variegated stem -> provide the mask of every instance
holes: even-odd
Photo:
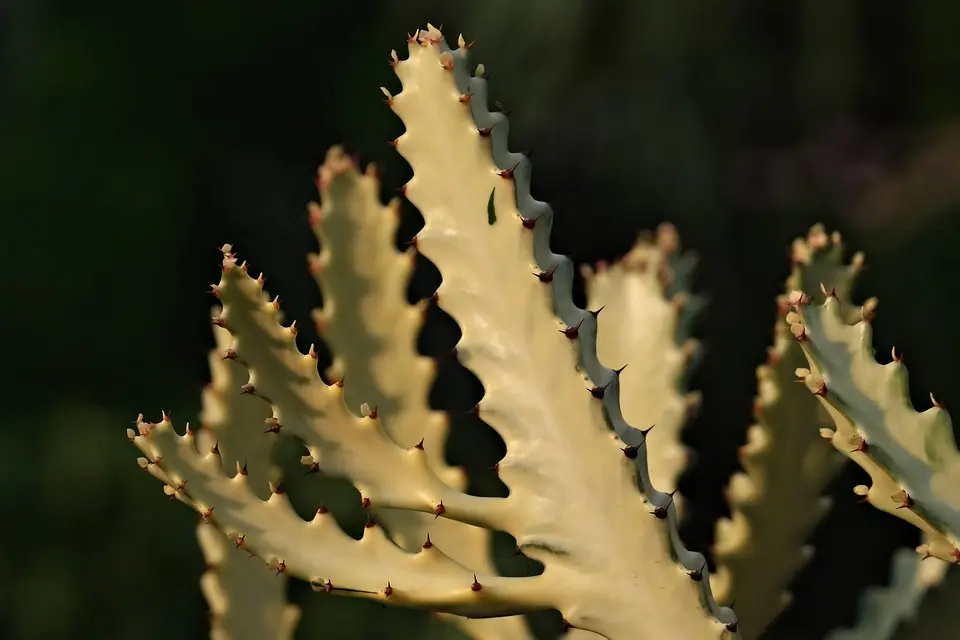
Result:
[[[384,207],[379,198],[380,184],[372,165],[362,175],[352,159],[338,147],[330,149],[317,175],[322,204],[310,204],[310,220],[323,252],[310,256],[310,266],[324,294],[324,308],[313,313],[319,331],[334,352],[334,361],[327,375],[330,380],[350,380],[343,389],[348,406],[368,405],[389,418],[382,423],[389,436],[402,447],[422,446],[427,463],[448,485],[463,492],[467,481],[460,469],[449,467],[443,457],[447,434],[447,415],[429,408],[428,395],[434,379],[434,361],[417,353],[416,344],[425,305],[410,306],[406,301],[406,290],[414,265],[415,249],[398,254],[394,240],[401,211],[397,198]],[[418,550],[428,536],[453,559],[474,571],[489,574],[496,572],[490,556],[490,532],[485,529],[419,512],[375,509],[374,516],[385,525],[392,539],[409,552]],[[475,619],[452,616],[448,619],[476,640],[523,640],[531,637],[522,617]]]
[[[681,441],[681,431],[690,413],[700,404],[700,394],[683,392],[688,365],[699,349],[699,342],[688,337],[678,344],[679,317],[682,310],[690,305],[691,295],[684,290],[668,296],[667,288],[674,278],[671,264],[680,251],[678,234],[672,225],[664,224],[658,230],[654,240],[642,233],[628,254],[611,266],[601,263],[594,268],[583,267],[588,307],[598,314],[597,352],[601,362],[614,368],[630,363],[620,374],[622,413],[627,422],[650,429],[646,442],[651,481],[660,491],[675,492],[680,474],[687,465],[688,454]],[[675,502],[680,510],[681,504],[677,495]]]
[[[758,391],[754,406],[755,423],[748,429],[746,445],[739,451],[743,471],[733,476],[726,492],[732,515],[717,522],[715,552],[718,568],[712,583],[721,602],[736,602],[743,636],[748,640],[757,639],[789,602],[788,584],[813,553],[805,541],[830,505],[822,493],[840,469],[843,458],[823,443],[819,430],[831,423],[829,415],[795,379],[794,370],[806,360],[782,319],[788,309],[787,294],[795,288],[826,282],[855,314],[851,321],[860,318],[860,308],[852,305],[850,297],[854,281],[863,264],[863,256],[857,253],[850,264],[844,263],[842,242],[838,232],[829,237],[821,225],[816,225],[805,238],[797,238],[792,249],[792,269],[786,283],[786,292],[777,300],[781,317],[775,325],[773,346],[768,350],[768,362],[757,369]],[[872,311],[877,302],[870,299],[864,307]]]
[[[822,304],[812,304],[810,296],[798,290],[791,293],[790,302],[793,309],[786,317],[793,334],[803,349],[810,367],[797,368],[797,375],[830,413],[835,428],[822,431],[836,449],[867,471],[872,481],[871,487],[860,485],[854,490],[877,508],[909,522],[926,533],[927,540],[917,551],[953,563],[960,563],[959,533],[960,529],[960,459],[949,415],[931,394],[932,408],[917,413],[910,400],[903,358],[893,349],[893,361],[881,366],[874,357],[870,316],[851,326],[847,323],[841,301],[830,291]]]

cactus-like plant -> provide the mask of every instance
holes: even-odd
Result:
[[[571,298],[572,262],[548,249],[553,211],[529,195],[530,161],[506,149],[506,116],[486,110],[486,80],[468,73],[466,42],[453,51],[432,25],[408,38],[408,59],[390,58],[404,90],[384,95],[407,129],[393,144],[415,172],[403,190],[426,223],[407,252],[394,250],[398,203],[381,204],[375,170],[362,173],[340,148],[331,149],[318,175],[321,203],[310,206],[310,219],[323,251],[308,261],[324,294],[324,308],[314,314],[318,329],[334,353],[333,365],[320,377],[314,348],[299,352],[296,325],[281,325],[278,302],[225,244],[214,321],[218,350],[210,359],[214,382],[204,397],[203,428],[178,435],[167,415],[156,425],[140,419],[128,436],[144,454],[140,466],[164,482],[165,491],[201,513],[199,536],[210,569],[203,579],[217,639],[290,638],[299,613],[284,601],[285,575],[306,580],[318,591],[437,611],[473,638],[515,640],[532,637],[518,613],[558,608],[574,638],[757,638],[789,601],[788,584],[809,554],[803,543],[827,507],[821,493],[843,459],[821,444],[822,435],[871,474],[875,486],[862,492],[871,502],[916,524],[928,535],[922,552],[957,564],[960,460],[945,411],[914,414],[905,399],[899,363],[880,369],[869,352],[869,320],[877,302],[853,306],[849,294],[863,256],[844,264],[840,238],[817,227],[796,244],[769,362],[759,369],[756,420],[743,453],[744,472],[730,481],[731,518],[717,524],[717,574],[707,577],[705,557],[685,548],[676,530],[681,503],[675,485],[687,457],[679,434],[699,395],[685,390],[685,373],[698,350],[688,328],[702,301],[688,291],[692,262],[680,255],[677,232],[667,224],[652,238],[643,236],[622,262],[585,270],[590,312],[576,307]],[[415,350],[426,304],[409,305],[404,298],[416,251],[432,261],[444,279],[433,300],[460,325],[457,358],[480,379],[486,392],[475,410],[507,443],[497,471],[510,492],[504,499],[467,495],[464,474],[443,459],[448,419],[426,402],[435,366]],[[359,490],[370,518],[359,542],[340,530],[321,505],[309,523],[298,516],[277,484],[268,482],[274,435],[289,434],[304,443],[304,468],[349,478]],[[512,534],[520,552],[544,565],[540,575],[512,578],[497,576],[487,547],[494,529]],[[872,637],[889,637],[914,605],[880,621],[864,607]],[[897,584],[913,584],[916,567],[898,559]],[[815,291],[824,284],[821,307],[797,290]],[[271,567],[236,561],[256,554]],[[916,601],[926,587],[908,591]],[[793,385],[795,371],[807,384]]]

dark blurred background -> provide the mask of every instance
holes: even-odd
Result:
[[[866,251],[869,266],[856,297],[879,296],[876,340],[881,362],[893,343],[906,354],[918,408],[931,390],[949,406],[960,397],[960,377],[950,375],[960,339],[955,329],[960,214],[960,4],[950,0],[772,1],[529,0],[357,2],[216,0],[149,5],[112,1],[0,0],[0,257],[4,286],[0,315],[3,369],[0,441],[3,523],[0,535],[0,638],[203,639],[208,628],[197,580],[203,565],[194,535],[195,514],[162,499],[159,483],[139,472],[124,432],[139,411],[158,419],[161,408],[171,410],[179,426],[196,415],[210,346],[208,284],[218,280],[218,246],[230,241],[284,300],[287,315],[309,328],[309,310],[320,302],[303,257],[316,246],[306,224],[305,203],[315,197],[313,177],[328,145],[339,143],[383,169],[385,196],[405,182],[410,170],[385,143],[402,131],[377,87],[400,88],[386,61],[391,47],[403,53],[406,33],[432,21],[453,40],[462,31],[491,76],[491,95],[511,112],[513,149],[535,148],[533,193],[557,210],[553,247],[583,263],[626,252],[638,230],[672,220],[701,261],[696,287],[712,300],[696,326],[708,351],[691,382],[706,398],[687,439],[702,457],[681,483],[693,511],[682,532],[690,546],[708,551],[716,518],[726,513],[722,494],[750,419],[755,370],[771,337],[775,297],[787,272],[788,243],[818,220],[843,233],[848,246]],[[836,507],[813,538],[818,554],[795,583],[795,602],[768,637],[817,638],[834,625],[852,623],[859,589],[887,579],[889,551],[918,537],[899,521],[858,503],[849,488],[865,479],[852,469],[835,484]],[[292,597],[306,609],[298,638],[460,638],[426,615],[312,594],[296,585]],[[463,417],[448,455],[477,469],[476,492],[502,491],[486,470],[501,454],[497,437]],[[462,413],[482,393],[470,376],[448,362],[435,404]],[[307,510],[323,492],[349,529],[359,524],[351,488],[329,481],[300,494]],[[435,313],[422,349],[438,355],[454,345],[457,330]],[[410,296],[427,295],[437,276],[426,264]],[[421,223],[409,210],[397,242],[408,240]],[[556,615],[535,622],[544,638],[557,637]]]

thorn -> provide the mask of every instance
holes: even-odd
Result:
[[[316,474],[319,473],[320,467],[319,463],[315,459],[306,465],[306,471],[304,475]]]
[[[627,446],[621,450],[626,458],[631,459],[637,459],[640,448],[646,443],[642,442],[637,445]]]
[[[282,560],[278,560],[276,568],[276,575],[279,575],[278,576],[286,571],[286,565],[284,561]]]
[[[393,590],[389,581],[388,582],[386,586],[383,591],[385,597],[388,598],[392,595],[393,591]]]
[[[891,354],[893,362],[899,364],[903,362],[903,354],[897,354],[895,346],[891,347]]]
[[[579,329],[582,323],[582,319],[577,325],[560,330],[568,339],[573,340],[577,338],[579,334]]]
[[[241,391],[241,395],[249,394],[250,395],[256,395],[256,390],[253,384],[246,383],[240,386]]]
[[[472,94],[463,94],[459,96],[459,102],[462,104],[469,104],[472,98]]]
[[[270,481],[269,486],[270,490],[273,495],[283,495],[285,492],[284,486],[280,483],[274,484]]]
[[[495,126],[495,124],[488,127],[478,128],[478,132],[481,137],[489,137],[492,131]]]
[[[215,297],[219,299],[221,295],[222,291],[221,288],[216,285],[210,285],[211,287],[209,293]]]
[[[474,577],[473,582],[471,586],[471,590],[474,592],[478,592],[482,590],[482,586],[478,581],[476,576],[474,573]]]
[[[223,319],[222,315],[218,315],[211,319],[213,325],[222,328],[226,328],[226,324],[224,319]]]
[[[424,438],[420,438],[422,439],[415,445],[415,448],[420,450],[424,450]]]
[[[930,395],[930,399],[933,406],[934,407],[938,409],[944,409],[944,404],[936,399],[931,391]]]
[[[276,417],[270,417],[264,420],[264,424],[268,426],[264,433],[273,433],[278,434],[282,428],[282,426]]]
[[[853,449],[848,452],[850,453],[859,452],[866,453],[868,449],[868,444],[862,436],[856,434],[850,437],[850,444],[855,446]]]
[[[213,515],[214,507],[210,507],[200,511],[201,519],[202,523],[209,523]]]
[[[655,508],[653,513],[658,519],[662,519],[666,518],[670,506],[673,502],[674,496],[677,491],[676,487],[675,489],[667,494],[670,499],[665,505],[660,505]]]
[[[435,516],[435,520],[446,512],[446,508],[441,500],[435,507],[434,510]]]
[[[534,229],[536,223],[536,219],[521,218],[522,225],[524,229],[530,230]]]
[[[372,515],[368,511],[367,515],[367,519],[364,526],[366,530],[367,529],[368,529],[376,527],[377,523],[373,520]]]
[[[606,387],[611,383],[609,382],[602,386],[596,386],[590,389],[591,395],[598,400],[603,399],[605,393]]]
[[[704,567],[706,569],[706,562],[704,562],[704,566],[697,570],[689,571],[688,574],[689,577],[696,582],[700,582],[702,580]]]
[[[235,548],[239,548],[244,545],[245,541],[245,535],[241,534],[237,534],[235,538],[234,539],[235,544]]]
[[[316,512],[317,515],[325,515],[330,512],[323,502],[321,502]]]
[[[548,271],[543,271],[534,273],[535,276],[537,276],[541,283],[547,284],[552,282],[554,277],[554,273],[557,267],[554,267]]]
[[[515,171],[519,165],[519,161],[514,167],[497,172],[499,177],[506,179],[513,179]]]
[[[625,364],[619,368],[615,370],[613,370],[613,372],[618,378],[622,372],[629,365]]]
[[[598,317],[600,313],[604,310],[605,306],[605,304],[594,311],[587,311],[596,318]]]
[[[427,533],[425,542],[422,544],[422,548],[425,549],[429,549],[433,547],[434,546],[431,540],[429,533]]]
[[[236,361],[238,357],[237,352],[231,348],[227,348],[223,353],[221,360],[231,360]]]
[[[370,508],[371,504],[371,500],[367,497],[362,497],[361,502],[361,508],[366,510]]]
[[[891,495],[891,499],[896,505],[896,509],[910,509],[913,504],[913,500],[905,489]]]

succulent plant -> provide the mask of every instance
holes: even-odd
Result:
[[[323,250],[308,260],[325,300],[313,319],[336,357],[321,376],[315,346],[299,351],[296,324],[283,325],[278,304],[229,245],[224,245],[214,321],[217,344],[200,429],[178,434],[166,413],[158,424],[139,419],[127,436],[144,453],[139,465],[164,482],[164,491],[200,513],[199,537],[210,569],[203,579],[216,639],[290,638],[300,613],[285,601],[286,576],[308,581],[316,591],[435,611],[473,638],[533,638],[520,614],[557,608],[574,638],[758,638],[789,601],[789,583],[810,554],[804,542],[829,505],[821,493],[848,457],[869,471],[875,485],[859,490],[872,503],[919,526],[928,538],[921,552],[956,565],[960,461],[948,416],[939,406],[917,415],[906,400],[902,364],[876,365],[869,347],[869,323],[877,301],[854,306],[850,292],[864,257],[844,263],[841,237],[816,226],[796,244],[767,363],[759,368],[755,420],[728,491],[732,514],[717,527],[717,573],[709,575],[705,556],[685,548],[677,529],[683,505],[676,480],[688,462],[680,431],[700,397],[686,389],[687,374],[700,350],[689,329],[704,301],[688,288],[694,260],[680,251],[679,235],[669,224],[640,240],[619,263],[584,268],[589,311],[572,302],[573,262],[549,250],[553,211],[530,195],[530,161],[506,148],[509,124],[502,113],[488,111],[483,67],[470,74],[466,41],[451,51],[437,28],[430,26],[408,38],[409,57],[390,56],[403,92],[382,92],[406,129],[392,144],[414,171],[403,192],[426,222],[405,253],[393,248],[400,202],[381,203],[375,168],[362,173],[341,148],[330,149],[317,177],[322,202],[310,205],[310,222]],[[502,498],[468,495],[465,475],[443,457],[449,418],[427,402],[436,364],[417,352],[416,341],[429,303],[450,314],[462,331],[455,355],[485,386],[475,412],[503,438],[507,452],[496,468],[510,494]],[[321,504],[310,522],[296,514],[271,469],[271,450],[278,433],[302,442],[304,470],[346,477],[359,489],[369,518],[361,541],[344,534]],[[890,638],[934,580],[916,581],[918,566],[897,555],[895,585],[867,599],[908,593],[912,604],[878,613],[866,605],[860,632]],[[520,577],[498,576],[488,549],[493,530],[513,535],[519,552],[543,565],[542,574]],[[418,253],[439,269],[443,281],[432,300],[410,305],[405,293]],[[259,556],[271,570],[243,559]],[[842,456],[822,445],[827,436]]]

